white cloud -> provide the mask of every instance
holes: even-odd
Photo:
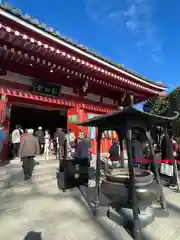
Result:
[[[162,45],[161,39],[159,38],[158,34],[158,30],[153,21],[153,17],[155,6],[155,1],[153,0],[130,0],[132,1],[128,1],[127,8],[123,12],[124,17],[126,26],[131,32],[136,33],[138,39],[137,44],[141,49],[143,47],[147,49],[147,51],[151,57],[156,63],[160,61],[161,61]]]
[[[137,41],[136,46],[141,50],[143,49],[156,63],[161,61],[162,49],[162,41],[159,35],[158,29],[154,21],[154,12],[156,8],[156,0],[110,0],[112,1],[104,0],[86,0],[86,7],[88,14],[92,19],[100,24],[104,24],[113,25],[113,24],[120,29],[124,27],[131,33],[132,33],[136,40]]]
[[[126,27],[133,31],[137,30],[138,27],[136,22],[130,20],[126,22]]]

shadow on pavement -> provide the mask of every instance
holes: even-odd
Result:
[[[22,181],[23,179],[23,170],[21,170],[17,173],[12,173],[4,183],[4,190],[7,189],[11,188],[12,187],[12,183],[17,183]]]
[[[42,240],[41,233],[42,232],[39,232],[31,231],[27,233],[23,240]]]
[[[113,240],[132,240],[132,238],[126,231],[123,227],[119,226],[110,220],[106,217],[93,217],[93,219],[95,222],[108,238],[108,239]],[[93,213],[90,213],[90,209],[88,208],[87,203],[86,201],[83,201],[83,199],[78,197],[74,197],[74,198],[78,204],[79,204],[84,208],[88,215]]]
[[[53,194],[47,191],[48,192],[43,192],[41,188],[39,190],[38,185],[35,181],[29,184],[31,185],[32,183],[32,189],[29,193],[24,195],[24,194],[12,192],[11,199],[10,203],[13,199],[13,197],[21,198],[21,202],[25,201],[27,198],[36,197],[36,198],[43,197],[49,198],[60,199],[59,200],[67,197],[74,197],[77,202],[87,211],[87,214],[91,214],[87,204],[82,197],[81,199],[79,196],[71,196],[71,192],[63,193],[61,192]],[[124,228],[112,222],[112,221],[105,217],[104,218],[98,217],[97,218],[93,217],[93,219],[104,233],[111,240],[131,240],[132,238],[125,230]],[[27,233],[23,240],[42,240],[42,238],[41,233],[32,231]],[[173,211],[180,213],[180,208],[172,204],[168,203],[168,208]],[[91,197],[90,201],[93,201],[94,193],[94,189],[89,189],[89,196],[87,197]],[[108,204],[104,199],[100,199],[101,205],[102,206],[106,207]],[[95,169],[92,167],[90,171],[90,174],[92,178],[94,177]],[[10,177],[9,182],[14,181],[18,177],[15,175]],[[142,234],[142,239],[145,240],[150,239],[144,234]],[[22,181],[22,172],[17,173],[20,174],[19,179],[20,177]],[[100,197],[103,198],[103,196]],[[6,200],[7,202],[7,197]]]

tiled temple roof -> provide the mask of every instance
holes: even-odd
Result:
[[[39,20],[34,18],[27,14],[24,15],[21,11],[20,9],[14,8],[9,4],[8,3],[2,4],[1,2],[0,7],[0,8],[23,20],[32,25],[33,25],[38,28],[61,40],[68,43],[77,48],[82,50],[87,53],[92,55],[92,56],[96,57],[101,60],[110,64],[113,66],[118,68],[128,73],[145,81],[160,87],[165,88],[165,86],[161,83],[154,82],[134,72],[128,68],[124,67],[124,65],[122,64],[118,64],[109,59],[106,58],[93,51],[90,50],[86,47],[80,44],[75,43],[72,39],[62,36],[59,32],[54,30],[54,29],[43,23],[40,23]]]

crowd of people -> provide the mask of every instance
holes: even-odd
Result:
[[[63,159],[64,155],[64,144],[66,140],[67,146],[67,157],[69,158],[86,159],[89,164],[92,157],[90,150],[91,147],[90,140],[87,136],[84,131],[80,129],[78,137],[76,137],[72,129],[64,130],[58,127],[53,135],[47,130],[44,131],[40,126],[35,132],[33,129],[29,129],[23,130],[21,126],[17,125],[15,129],[12,132],[9,137],[10,149],[12,153],[14,159],[20,157],[24,171],[25,180],[31,178],[32,174],[33,168],[36,163],[34,160],[35,156],[40,155],[44,155],[46,160],[48,160],[48,156],[52,154],[56,155],[58,159]],[[141,139],[140,135],[135,134],[132,139],[132,153],[134,161],[134,167],[137,167],[145,169],[154,171],[152,162],[146,160],[152,160],[151,153],[148,142]],[[174,137],[169,133],[162,133],[160,139],[158,146],[155,143],[153,144],[155,152],[158,155],[159,159],[165,160],[180,159],[180,154],[179,147]],[[120,162],[120,148],[118,139],[113,139],[112,144],[109,150],[109,159],[112,161],[112,167],[114,163]],[[2,152],[3,142],[6,137],[2,126],[0,129],[0,153]],[[177,183],[174,172],[170,178],[169,186],[175,187]],[[162,164],[161,161],[158,165],[160,173]],[[167,163],[172,167],[172,161]],[[178,169],[179,167],[179,161],[178,163]]]
[[[162,133],[161,135],[158,143],[154,141],[153,140],[153,144],[155,155],[157,162],[157,167],[160,174],[165,175],[169,177],[169,183],[166,185],[172,188],[176,187],[177,183],[177,178],[176,180],[175,172],[173,166],[173,158],[177,162],[177,166],[178,170],[180,169],[180,165],[178,160],[180,160],[180,148],[174,137],[172,135],[172,131],[169,131],[167,135],[167,133]],[[133,164],[135,168],[139,168],[147,170],[150,170],[155,173],[154,164],[153,166],[152,159],[152,155],[148,141],[145,138],[143,139],[141,134],[137,133],[135,133],[132,138],[132,150]],[[109,150],[109,157],[112,163],[112,167],[114,166],[116,167],[120,159],[120,148],[119,143],[115,138],[112,145]]]
[[[47,130],[44,131],[42,127],[39,127],[35,132],[33,129],[29,129],[23,130],[21,126],[17,125],[16,127],[9,136],[10,150],[12,150],[12,154],[14,159],[20,159],[22,162],[22,168],[23,166],[25,180],[29,180],[32,176],[33,168],[37,162],[33,159],[38,155],[44,155],[46,160],[48,160],[49,155],[52,154],[56,155],[58,159],[63,159],[64,155],[64,152],[65,140],[67,144],[67,150],[68,158],[72,158],[85,159],[89,162],[91,158],[90,155],[90,141],[85,133],[80,128],[79,132],[79,136],[76,138],[74,133],[72,129],[64,130],[58,127],[53,135]],[[0,134],[0,138],[3,142],[3,136],[1,139],[1,132]]]

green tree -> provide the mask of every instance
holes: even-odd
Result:
[[[174,115],[175,110],[176,111],[180,114],[180,87],[178,87],[172,91],[169,95],[168,98],[169,106],[168,111],[168,115]],[[178,120],[172,123],[173,135],[177,137],[179,139],[177,139],[180,144],[180,117]]]
[[[174,115],[175,110],[176,111],[180,114],[180,87],[178,87],[172,91],[167,97],[155,97],[148,101],[144,103],[143,108],[144,111],[153,114],[155,114],[163,116],[170,116]],[[173,135],[177,137],[176,138],[180,144],[180,116],[178,120],[171,123],[171,126],[173,131]]]
[[[163,116],[167,114],[168,108],[168,99],[167,97],[163,97],[157,96],[153,98],[144,103],[143,107],[143,111],[153,114],[159,115],[163,115]]]

